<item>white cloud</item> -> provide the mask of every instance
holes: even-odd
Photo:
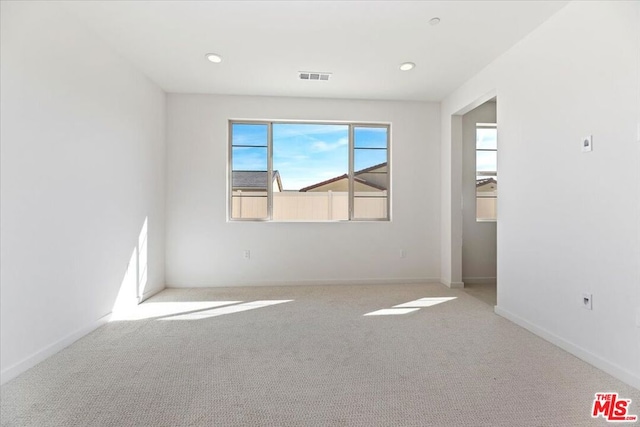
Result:
[[[348,145],[348,139],[347,137],[341,138],[335,142],[330,143],[323,141],[317,141],[312,144],[312,150],[316,152],[322,152],[331,151],[346,145]]]

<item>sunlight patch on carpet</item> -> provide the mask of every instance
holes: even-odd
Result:
[[[236,313],[270,306],[293,301],[294,300],[263,300],[259,301],[255,301],[246,303],[207,310],[196,311],[192,313],[181,314],[165,317],[158,320],[199,320],[223,315]]]
[[[423,307],[428,307],[443,303],[449,301],[456,299],[458,297],[426,297],[413,301],[393,306],[394,308]]]
[[[372,316],[393,315],[401,315],[411,313],[411,312],[419,310],[419,308],[392,308],[388,309],[383,309],[368,313],[363,316]]]
[[[110,321],[127,321],[148,319],[168,316],[215,308],[217,307],[241,303],[243,301],[199,301],[177,302],[146,302],[128,309],[114,312]]]

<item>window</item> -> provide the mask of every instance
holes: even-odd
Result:
[[[497,126],[493,123],[476,123],[476,217],[477,221],[495,221],[497,218]]]
[[[230,202],[229,217],[233,220],[313,221],[352,220],[388,220],[390,202],[389,185],[390,179],[389,154],[390,126],[385,124],[305,123],[242,121],[230,121]]]

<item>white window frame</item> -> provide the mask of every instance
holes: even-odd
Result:
[[[476,135],[475,159],[474,161],[475,167],[475,180],[477,183],[477,176],[495,176],[497,181],[498,173],[497,163],[495,171],[487,171],[479,172],[477,165],[477,154],[479,151],[488,152],[495,152],[497,157],[498,153],[497,140],[496,141],[496,149],[477,149],[477,133],[478,129],[497,129],[497,123],[476,123],[475,129]],[[498,195],[484,196],[478,196],[477,187],[475,193],[475,205],[474,207],[476,222],[497,222],[497,211],[495,218],[478,218],[477,205],[477,200],[480,198],[490,198],[495,199],[497,204]]]
[[[227,221],[232,222],[356,222],[391,222],[391,124],[378,122],[343,122],[321,121],[273,120],[257,120],[229,119],[228,124],[228,156],[227,167],[228,171],[227,200]],[[348,212],[348,219],[336,220],[273,220],[273,179],[269,178],[273,176],[273,124],[290,124],[337,125],[348,126],[349,147],[348,152],[348,199],[349,203]],[[233,128],[234,124],[267,125],[267,216],[263,218],[234,218],[232,214],[233,206],[233,181],[232,177],[233,171]],[[368,149],[355,147],[354,130],[358,128],[386,128],[386,165],[387,169],[386,218],[356,218],[354,214],[355,194],[354,176],[355,154],[355,149]]]

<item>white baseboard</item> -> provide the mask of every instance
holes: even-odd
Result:
[[[107,323],[111,316],[111,312],[91,324],[79,329],[74,332],[42,349],[20,361],[8,367],[0,372],[0,384],[4,384],[24,372],[58,352],[67,347],[79,339],[101,326]]]
[[[460,289],[464,288],[464,282],[452,282],[448,280],[444,279],[440,279],[438,282],[452,289]]]
[[[265,287],[288,286],[313,286],[336,285],[381,285],[390,284],[394,285],[409,284],[423,284],[440,283],[440,279],[436,278],[369,278],[367,279],[340,279],[318,280],[295,280],[273,281],[257,281],[225,283],[221,283],[202,285],[180,285],[172,284],[165,286],[168,288],[179,288],[230,287]]]
[[[606,360],[599,356],[560,337],[545,329],[539,327],[512,313],[495,305],[494,312],[501,316],[526,329],[534,334],[559,347],[588,363],[635,388],[640,389],[640,377],[630,372],[625,369]]]
[[[473,284],[497,284],[496,277],[463,277],[463,281],[464,283]]]

